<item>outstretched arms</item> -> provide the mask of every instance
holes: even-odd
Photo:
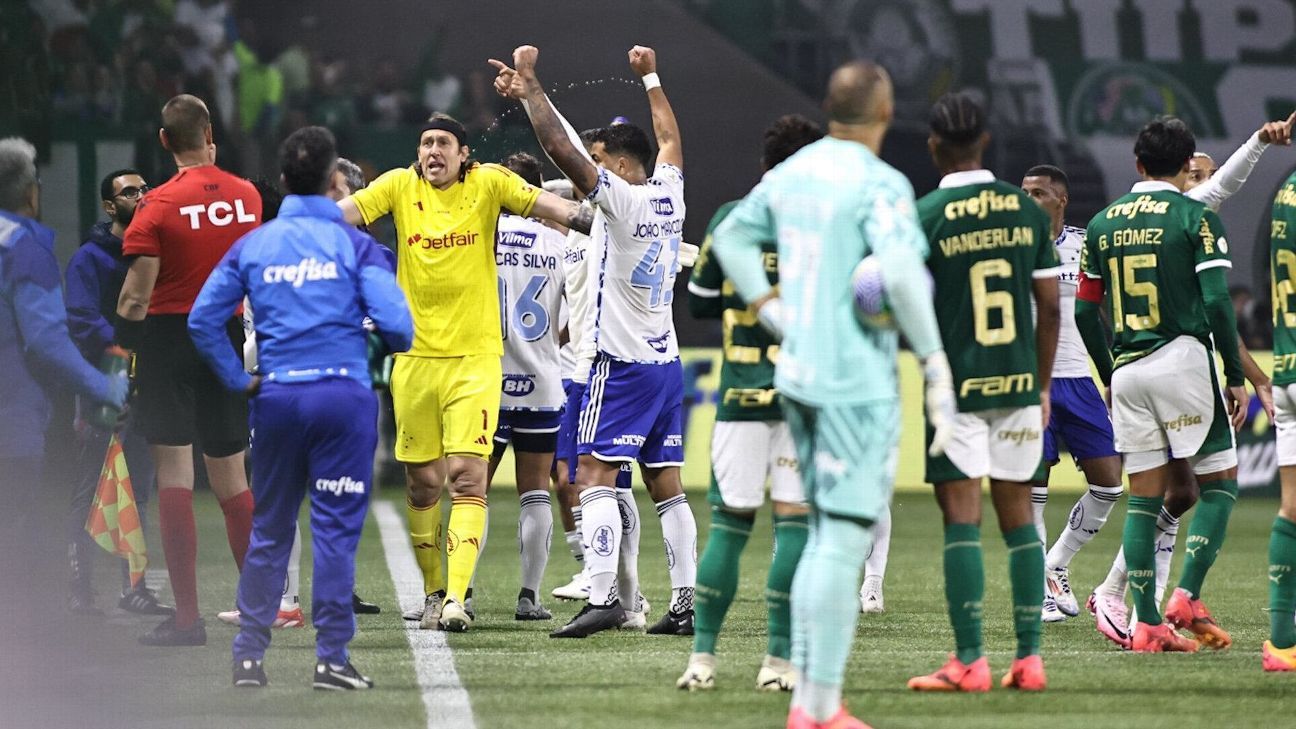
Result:
[[[683,159],[679,128],[672,108],[662,88],[656,73],[655,50],[642,46],[634,46],[628,53],[631,68],[643,79],[649,100],[654,132],[658,147],[657,164],[669,164],[683,170]]]

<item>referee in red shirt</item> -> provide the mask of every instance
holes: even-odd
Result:
[[[178,174],[143,197],[123,238],[123,254],[132,260],[118,303],[117,343],[136,352],[137,394],[133,404],[140,429],[151,447],[157,467],[160,528],[177,613],[139,640],[151,646],[205,646],[206,632],[198,611],[195,567],[197,542],[192,502],[194,482],[192,444],[200,443],[211,485],[224,513],[229,544],[240,571],[249,542],[253,505],[245,474],[244,453],[249,438],[246,396],[227,391],[196,350],[187,331],[188,314],[201,287],[235,241],[260,223],[262,210],[259,193],[251,183],[217,168],[209,111],[202,99],[184,94],[168,100],[162,111],[161,145],[173,154]],[[243,330],[233,310],[227,327],[233,349],[242,356]]]

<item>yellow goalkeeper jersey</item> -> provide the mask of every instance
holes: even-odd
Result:
[[[502,347],[495,253],[496,223],[502,208],[519,216],[529,216],[541,191],[507,169],[491,163],[468,168],[463,181],[441,191],[422,178],[415,166],[388,171],[352,196],[367,225],[390,212],[397,231],[397,280],[408,299],[414,323],[414,342],[409,355],[428,357],[457,357],[481,354],[502,355]]]

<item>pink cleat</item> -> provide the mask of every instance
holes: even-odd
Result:
[[[1203,646],[1218,650],[1230,647],[1232,642],[1231,636],[1214,621],[1209,611],[1201,600],[1191,598],[1183,588],[1176,588],[1165,608],[1165,620],[1176,628],[1189,630]]]
[[[1267,639],[1262,646],[1262,667],[1265,672],[1287,672],[1296,671],[1296,646],[1284,649],[1277,648]]]
[[[1129,609],[1121,597],[1101,591],[1096,591],[1090,595],[1088,603],[1094,616],[1097,629],[1103,636],[1123,649],[1128,651],[1131,647],[1131,632],[1129,626]]]
[[[1042,691],[1046,689],[1047,683],[1041,656],[1037,654],[1014,660],[1010,671],[1004,675],[1001,681],[1001,686],[1005,688],[1013,688],[1023,691]]]
[[[825,722],[817,722],[800,707],[794,706],[790,711],[786,725],[787,729],[872,729],[869,725],[850,715],[843,706],[838,712],[831,718]]]
[[[1131,648],[1133,652],[1142,653],[1177,652],[1194,653],[1200,648],[1197,641],[1179,635],[1169,623],[1162,623],[1155,626],[1140,622],[1135,624]]]
[[[963,664],[955,655],[951,654],[947,663],[933,674],[911,678],[907,685],[911,690],[926,691],[988,692],[992,686],[988,660],[983,656],[969,665]]]

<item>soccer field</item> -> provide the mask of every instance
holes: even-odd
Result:
[[[1206,595],[1217,617],[1234,634],[1235,648],[1220,654],[1138,656],[1116,651],[1096,634],[1087,615],[1045,628],[1044,653],[1051,686],[1044,695],[1024,695],[997,689],[985,696],[914,694],[903,687],[908,677],[939,667],[952,644],[942,593],[939,514],[928,490],[908,489],[897,493],[885,615],[861,617],[845,684],[850,708],[876,727],[1209,727],[1282,727],[1296,688],[1285,676],[1260,672],[1259,647],[1267,634],[1265,558],[1273,501],[1240,500],[1229,529],[1229,540],[1207,584]],[[553,641],[546,632],[576,611],[576,605],[547,601],[557,616],[552,623],[516,623],[512,618],[518,570],[515,543],[517,504],[512,492],[500,491],[493,500],[492,530],[477,581],[478,620],[471,633],[447,636],[478,727],[589,727],[613,722],[635,727],[780,727],[786,714],[787,696],[755,693],[754,675],[764,651],[764,580],[770,546],[768,512],[762,513],[746,555],[740,591],[720,645],[719,687],[714,693],[689,695],[673,688],[691,647],[687,638],[605,633],[583,641]],[[148,671],[132,704],[146,716],[123,726],[152,727],[275,728],[339,726],[425,727],[429,724],[376,523],[371,517],[358,558],[358,590],[384,607],[382,616],[361,616],[352,654],[358,666],[377,682],[373,691],[342,695],[314,693],[308,686],[314,643],[311,629],[276,631],[266,663],[271,685],[263,691],[234,690],[229,684],[229,645],[235,630],[216,621],[213,613],[232,604],[235,581],[215,500],[204,494],[196,500],[201,531],[200,582],[210,641],[206,649],[135,649]],[[996,677],[1008,667],[1013,645],[1004,550],[991,514],[983,528],[987,574],[985,637]],[[640,569],[644,590],[658,612],[667,601],[668,583],[658,524],[647,498],[640,495],[644,527]],[[1072,583],[1083,592],[1102,578],[1118,544],[1124,507],[1114,512],[1108,527],[1073,564]],[[566,580],[575,567],[558,534],[545,583],[546,591]],[[1054,529],[1063,522],[1074,495],[1061,492],[1051,502],[1048,517]],[[137,633],[152,622],[115,617],[110,629]],[[704,499],[696,492],[691,500],[703,531],[706,523]],[[303,588],[309,590],[309,551],[303,554]],[[400,491],[389,487],[379,497],[401,503]],[[445,703],[435,691],[430,704]]]

